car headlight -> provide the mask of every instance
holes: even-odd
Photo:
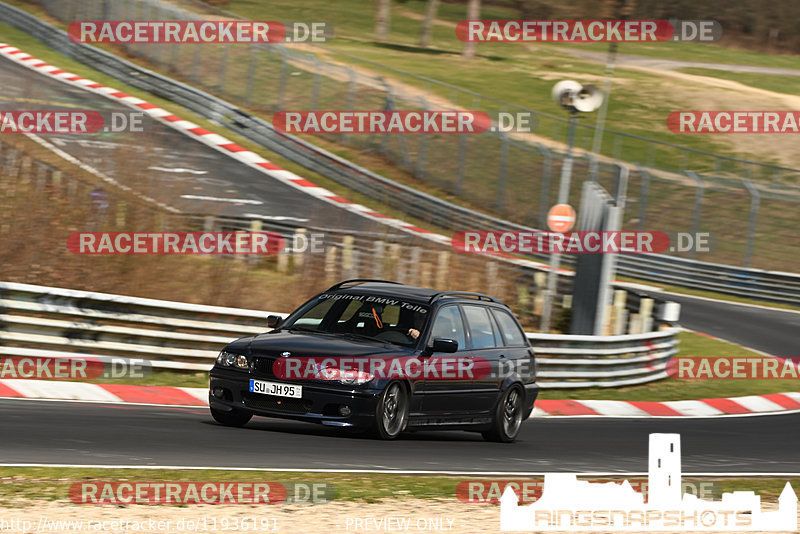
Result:
[[[236,367],[242,369],[249,369],[249,363],[248,358],[244,355],[236,354],[224,351],[221,351],[216,360],[217,364],[226,367]]]
[[[348,385],[361,385],[373,380],[374,376],[365,371],[355,370],[344,370],[334,367],[325,367],[317,371],[315,378],[326,381],[333,381]]]

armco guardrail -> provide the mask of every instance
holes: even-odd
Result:
[[[270,312],[175,302],[15,283],[2,282],[0,289],[0,356],[36,356],[79,357],[113,356],[148,359],[153,367],[186,370],[207,370],[223,345],[238,337],[260,333],[266,330],[266,317]]]
[[[526,333],[537,354],[538,377],[543,388],[615,387],[639,384],[667,378],[665,369],[667,361],[678,352],[677,328],[657,332],[616,336],[587,336]]]
[[[42,357],[106,359],[112,357],[148,360],[153,368],[192,371],[209,369],[222,346],[236,338],[266,331],[266,316],[274,312],[201,305],[16,283],[0,282],[0,357]],[[677,352],[677,328],[665,331],[623,336],[576,336],[527,333],[537,353],[539,381],[546,388],[610,387],[643,383],[666,378],[665,366],[668,359]]]

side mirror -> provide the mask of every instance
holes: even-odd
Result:
[[[434,338],[431,348],[432,352],[436,352],[453,353],[457,352],[458,348],[458,342],[454,340],[450,339],[438,338]]]
[[[271,328],[275,328],[278,327],[282,320],[281,316],[275,315],[269,315],[267,318],[267,326]]]

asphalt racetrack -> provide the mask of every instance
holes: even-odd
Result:
[[[647,471],[648,434],[654,432],[680,432],[684,473],[800,473],[800,457],[796,454],[800,436],[800,413],[775,416],[661,419],[564,418],[527,420],[516,443],[510,444],[488,443],[475,433],[422,431],[403,435],[396,441],[381,441],[312,424],[256,417],[244,428],[228,428],[214,423],[206,409],[0,399],[0,412],[4,439],[0,440],[0,462],[126,466],[198,466],[296,469],[399,470],[517,473],[567,472],[594,473],[639,473]]]
[[[227,155],[165,124],[143,115],[141,132],[108,132],[93,134],[50,134],[41,136],[45,141],[138,192],[186,213],[237,216],[253,214],[274,218],[296,227],[314,227],[337,228],[365,231],[381,231],[373,221],[311,196],[231,158]],[[0,57],[0,107],[4,110],[94,111],[102,113],[139,113],[126,106],[81,88],[58,81]],[[201,200],[183,197],[187,195],[209,197],[216,200]]]
[[[484,442],[479,434],[460,432],[417,432],[390,443],[377,441],[310,424],[257,417],[242,430],[215,425],[206,409],[0,399],[0,419],[3,423],[0,456],[1,463],[206,466],[313,469],[392,470],[527,473],[563,471],[584,472],[646,472],[649,432],[679,432],[682,437],[683,471],[690,473],[800,473],[800,414],[747,417],[652,419],[560,418],[530,420],[524,425],[518,442],[509,445]],[[251,213],[294,221],[300,226],[376,231],[376,223],[301,192],[169,127],[145,116],[143,133],[108,133],[83,137],[75,135],[47,136],[47,142],[141,193],[188,213],[236,215]],[[683,304],[681,325],[779,356],[799,356],[796,345],[800,314],[666,295]],[[129,108],[95,94],[46,77],[6,60],[0,60],[1,105],[5,109],[85,110],[131,112]],[[186,199],[186,195],[212,197],[218,200]],[[253,202],[237,203],[230,199],[245,199]]]
[[[779,357],[800,357],[800,312],[794,311],[751,306],[675,294],[652,293],[656,297],[681,303],[680,325],[686,328],[714,336]]]

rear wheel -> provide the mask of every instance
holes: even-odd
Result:
[[[212,408],[210,410],[213,418],[219,423],[226,426],[239,427],[243,426],[252,418],[252,414],[234,409],[226,412]]]
[[[405,428],[407,422],[409,407],[409,396],[406,390],[401,383],[395,382],[388,385],[381,395],[376,410],[376,419],[372,434],[377,438],[386,440],[396,438]]]
[[[523,419],[523,402],[524,396],[521,386],[515,385],[507,389],[500,399],[497,406],[491,428],[481,433],[486,441],[507,442],[513,442],[516,438],[519,432]]]

